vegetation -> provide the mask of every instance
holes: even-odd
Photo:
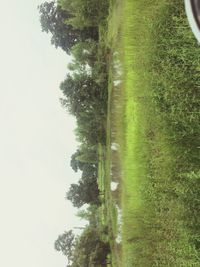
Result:
[[[70,13],[70,11],[62,9],[61,6],[54,1],[49,2],[45,2],[38,7],[39,8],[42,31],[52,34],[51,42],[56,48],[59,47],[68,53],[70,53],[70,49],[71,49],[73,45],[77,44],[79,41],[83,41],[91,38],[98,41],[98,33],[97,28],[92,26],[90,27],[85,27],[80,29],[74,28],[71,24],[67,23],[67,19],[73,18],[73,14]]]
[[[61,103],[66,110],[77,118],[76,137],[80,144],[76,152],[72,155],[70,165],[75,172],[81,171],[81,177],[77,184],[72,184],[66,196],[78,210],[77,216],[88,221],[88,225],[83,230],[81,234],[75,236],[71,230],[59,236],[55,243],[55,249],[62,252],[68,258],[68,267],[110,266],[117,267],[132,267],[181,266],[186,267],[199,266],[200,252],[200,221],[199,216],[200,204],[199,200],[200,196],[200,97],[200,50],[189,28],[184,11],[183,0],[157,0],[153,1],[113,0],[108,1],[86,0],[60,0],[43,3],[39,7],[42,30],[52,34],[52,43],[72,56],[72,60],[68,67],[70,71],[60,86],[63,96]],[[117,187],[112,189],[113,183]],[[81,209],[86,203],[87,207]]]
[[[107,256],[110,251],[110,247],[106,237],[106,231],[99,223],[98,211],[101,204],[100,191],[97,180],[98,172],[98,147],[100,143],[105,144],[106,134],[107,92],[107,62],[102,62],[103,58],[100,56],[104,53],[99,42],[99,24],[103,22],[108,12],[108,6],[107,1],[75,0],[62,0],[56,1],[45,2],[38,7],[40,15],[41,26],[43,31],[51,34],[51,40],[52,44],[63,49],[68,54],[72,55],[72,60],[68,66],[69,72],[64,81],[60,83],[60,88],[63,93],[63,98],[60,100],[62,105],[68,112],[76,117],[77,124],[76,137],[80,144],[76,152],[72,155],[70,165],[75,172],[81,171],[81,177],[77,184],[72,184],[66,194],[66,198],[71,201],[75,207],[80,208],[87,203],[87,210],[79,210],[78,216],[87,219],[89,224],[85,228],[80,236],[75,236],[72,230],[62,233],[55,242],[55,249],[62,252],[67,258],[68,262],[68,266],[74,267],[83,266],[106,266],[107,262]]]
[[[113,139],[119,143],[121,148],[119,162],[123,176],[121,200],[122,210],[122,260],[117,266],[199,266],[199,248],[198,243],[200,230],[198,217],[199,205],[195,200],[199,192],[199,165],[200,155],[198,147],[199,141],[199,89],[199,48],[190,30],[185,16],[183,2],[178,0],[173,2],[167,1],[156,1],[147,4],[147,1],[128,1],[112,6],[115,14],[120,10],[121,21],[116,24],[114,14],[110,19],[109,43],[117,54],[115,61],[119,60],[123,71],[121,78],[123,82],[119,87],[113,86],[112,101],[116,101],[115,108],[119,118],[112,114],[111,132],[114,128],[116,133]],[[116,77],[116,71],[112,69],[112,76]]]

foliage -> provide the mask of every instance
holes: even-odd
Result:
[[[72,259],[72,256],[74,252],[75,244],[75,236],[72,231],[71,229],[70,231],[64,232],[61,236],[60,234],[54,244],[54,246],[55,250],[60,251],[66,256],[67,256],[69,263]]]
[[[103,265],[110,250],[109,246],[107,242],[102,241],[101,235],[101,231],[91,225],[86,227],[80,236],[76,236],[76,238],[71,230],[59,236],[55,243],[55,249],[63,252],[63,254],[67,256],[68,262],[68,267],[80,267],[78,266],[85,267],[91,266],[96,266],[95,264]]]
[[[61,100],[63,107],[67,109],[69,113],[75,116],[77,121],[77,128],[75,132],[80,145],[76,152],[72,155],[70,164],[73,170],[82,172],[80,180],[77,184],[72,184],[66,196],[72,203],[75,207],[79,208],[86,204],[90,204],[86,211],[78,214],[83,218],[87,218],[90,224],[79,237],[75,236],[72,231],[68,231],[58,237],[54,244],[57,251],[61,251],[68,259],[68,266],[72,267],[79,266],[85,267],[99,265],[104,266],[106,262],[106,257],[110,250],[108,243],[102,240],[101,233],[98,223],[99,218],[98,213],[98,208],[100,204],[98,182],[97,184],[98,154],[97,146],[100,142],[105,144],[105,127],[107,107],[107,90],[106,57],[102,48],[99,44],[99,23],[104,19],[107,14],[108,8],[108,2],[105,0],[101,1],[81,0],[62,0],[58,1],[47,1],[38,6],[42,31],[51,34],[51,42],[56,48],[59,47],[72,56],[72,61],[68,66],[69,72],[65,80],[61,83],[60,88],[64,96]]]
[[[72,266],[73,267],[77,267],[81,266],[86,267],[93,265],[91,266],[96,266],[96,264],[101,264],[105,262],[106,260],[107,255],[110,251],[108,243],[104,242],[101,238],[101,234],[98,230],[97,228],[89,227],[87,227],[83,232],[79,239],[78,240],[75,251],[74,252],[74,260]]]
[[[199,161],[200,157],[199,144],[199,123],[200,119],[199,106],[199,48],[190,30],[185,16],[183,2],[179,0],[171,1],[134,1],[128,0],[123,2],[120,11],[116,9],[111,19],[122,18],[118,23],[120,29],[113,31],[116,24],[110,25],[110,33],[115,33],[110,40],[112,46],[118,54],[117,58],[121,62],[123,84],[116,89],[113,85],[110,103],[111,109],[109,115],[111,123],[111,131],[115,129],[115,136],[120,145],[120,158],[113,161],[121,166],[123,175],[122,202],[123,221],[122,232],[122,260],[117,266],[198,266],[200,257],[199,250],[200,243],[199,212],[200,208],[199,197]],[[115,70],[111,69],[113,80],[116,76]],[[112,113],[112,105],[118,116]]]
[[[83,42],[80,42],[73,46],[73,47],[71,50],[71,55],[73,56],[73,60],[71,64],[70,65],[70,70],[77,71],[77,69],[79,70],[86,71],[87,66],[91,67],[92,68],[93,67],[95,62],[97,59],[97,51],[98,45],[97,47],[97,42],[91,39],[88,39]]]
[[[66,98],[62,100],[62,102],[63,106],[67,107],[69,112],[74,115],[77,116],[81,116],[83,113],[87,115],[88,114],[94,113],[97,111],[94,109],[98,107],[101,94],[101,89],[97,83],[95,82],[91,76],[85,73],[81,74],[74,74],[74,76],[68,74],[66,79],[61,83],[60,88]]]
[[[69,191],[67,193],[66,198],[71,201],[74,206],[80,208],[82,205],[87,204],[99,204],[99,198],[98,200],[99,191],[96,179],[92,177],[93,178],[89,177],[88,178],[83,180],[84,179],[79,180],[78,184],[71,184]]]
[[[89,205],[86,209],[82,210],[78,210],[77,214],[76,214],[80,219],[87,220],[92,227],[97,227],[98,225],[98,214],[97,212],[98,206],[94,205]]]
[[[59,3],[61,6],[63,10],[71,11],[69,12],[74,15],[73,16],[72,18],[68,19],[68,23],[71,23],[75,28],[79,28],[87,26],[98,26],[99,22],[107,15],[108,8],[108,4],[106,0],[100,0],[102,1],[94,0],[60,0]]]
[[[103,127],[103,123],[105,119],[105,107],[106,101],[102,94],[102,89],[99,84],[98,85],[92,76],[86,73],[75,73],[72,75],[68,75],[64,82],[61,83],[60,88],[63,93],[65,98],[61,99],[61,102],[64,107],[67,108],[70,113],[76,116],[78,126],[76,132],[77,140],[85,146],[93,146],[102,141],[105,140],[105,133]],[[89,149],[88,152],[92,152]]]
[[[72,16],[67,10],[63,10],[60,6],[55,3],[55,1],[50,1],[52,2],[45,2],[39,6],[38,7],[40,15],[40,21],[42,29],[42,31],[49,33],[49,31],[52,35],[51,42],[57,49],[57,47],[61,47],[65,52],[69,54],[71,49],[73,45],[77,44],[79,41],[83,41],[89,38],[92,38],[96,40],[98,39],[98,35],[97,31],[90,27],[86,27],[82,29],[75,29],[71,24],[67,24],[66,21],[67,19],[72,18],[73,14]]]
[[[81,146],[79,148],[81,152],[81,153],[77,158],[79,161],[87,163],[90,163],[96,166],[98,163],[98,155],[97,146],[95,145],[87,145],[81,144]]]

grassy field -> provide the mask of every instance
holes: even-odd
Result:
[[[184,11],[183,0],[159,0],[149,1],[117,0],[110,2],[110,13],[108,23],[108,32],[105,42],[111,51],[109,73],[109,92],[107,130],[107,145],[103,159],[104,165],[104,175],[100,175],[105,190],[104,221],[109,227],[109,237],[112,249],[112,266],[128,267],[179,266],[187,267],[200,266],[200,200],[200,75],[200,50],[188,26]],[[119,245],[115,240],[119,230],[116,205],[122,209],[122,241]],[[111,181],[121,182],[117,191],[111,193],[110,188]],[[119,144],[118,149],[111,149],[113,143]]]

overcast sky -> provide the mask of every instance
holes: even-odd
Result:
[[[72,209],[71,204],[64,199],[68,186],[78,178],[71,169],[69,163],[70,157],[75,151],[77,146],[73,132],[75,125],[74,119],[65,112],[60,105],[59,100],[60,95],[59,88],[59,83],[65,78],[68,59],[67,55],[59,49],[55,49],[50,43],[50,36],[41,32],[37,5],[43,2],[38,0],[0,0],[1,6],[0,13],[0,30],[1,34],[0,49],[0,172],[0,210],[1,214],[0,225],[0,266],[7,267],[62,267],[66,266],[66,259],[59,253],[54,251],[53,244],[58,235],[71,228],[80,225],[77,218],[72,215],[76,212]]]

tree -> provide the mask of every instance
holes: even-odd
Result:
[[[99,191],[96,179],[92,178],[93,179],[89,178],[90,179],[84,179],[84,181],[80,180],[79,180],[78,184],[71,184],[70,188],[66,195],[66,198],[71,201],[74,206],[78,208],[79,208],[85,204],[91,204],[89,203],[96,204],[100,204],[99,197],[98,199],[99,193]]]
[[[94,66],[96,61],[97,61],[98,43],[95,41],[91,39],[88,39],[83,42],[80,42],[73,46],[71,50],[72,60],[68,65],[68,69],[72,72],[79,74],[82,73],[92,75]]]
[[[97,145],[98,142],[104,141],[105,137],[105,129],[104,124],[106,116],[106,102],[103,98],[103,91],[101,87],[95,81],[92,76],[85,73],[80,74],[68,75],[64,82],[61,83],[60,88],[62,91],[65,98],[61,99],[62,104],[71,114],[76,116],[78,128],[75,131],[78,141],[86,146],[87,145],[92,146]]]
[[[81,115],[81,113],[86,113],[86,114],[95,112],[95,108],[97,107],[97,102],[99,102],[101,97],[101,90],[100,86],[96,83],[90,75],[84,74],[76,74],[73,76],[69,74],[68,74],[66,79],[60,84],[60,88],[66,98],[62,100],[62,102],[63,106],[67,107],[68,111],[72,114],[76,116]]]
[[[76,172],[79,170],[83,170],[84,165],[85,163],[79,160],[78,157],[82,154],[80,150],[78,149],[71,157],[70,165],[72,169]]]
[[[89,205],[86,209],[82,210],[78,210],[77,214],[76,215],[80,218],[84,220],[87,220],[92,227],[97,227],[98,225],[99,219],[97,209],[98,211],[98,206],[94,205]]]
[[[102,241],[101,236],[101,232],[96,228],[89,226],[88,226],[77,240],[77,243],[74,252],[72,267],[80,267],[97,266],[97,264],[105,266],[106,258],[110,250],[109,244],[106,242]]]
[[[74,65],[80,64],[83,66],[89,65],[91,67],[95,66],[94,65],[94,63],[97,59],[97,46],[98,48],[97,42],[91,39],[88,39],[83,42],[80,42],[73,46],[71,53],[74,59],[73,62]]]
[[[86,144],[88,145],[82,144],[81,145],[79,148],[79,149],[81,152],[81,153],[77,158],[77,160],[82,161],[80,162],[91,163],[93,165],[97,166],[98,162],[98,149],[97,145],[92,145]]]
[[[75,29],[71,24],[67,24],[67,20],[73,17],[73,15],[68,12],[68,11],[61,8],[61,6],[56,4],[54,0],[50,2],[45,2],[42,4],[38,6],[39,11],[40,15],[40,21],[42,29],[42,31],[49,33],[49,31],[52,35],[51,42],[56,48],[60,47],[69,54],[72,46],[81,41],[83,41],[89,38],[93,39],[98,40],[98,32],[93,30],[95,29],[90,27],[86,27],[82,29]]]
[[[59,2],[63,9],[69,11],[74,15],[69,21],[73,26],[79,28],[89,26],[98,26],[99,22],[108,14],[108,1],[106,0],[100,0],[102,1],[96,0],[59,0]]]
[[[97,165],[89,163],[85,163],[84,167],[83,167],[81,179],[83,180],[86,179],[95,179],[96,181],[97,177]]]
[[[105,119],[103,115],[99,115],[98,113],[93,113],[95,114],[81,114],[77,119],[77,124],[78,126],[75,130],[76,137],[77,141],[83,144],[84,144],[84,146],[88,145],[89,146],[97,146],[98,143],[104,143],[106,135],[105,136],[105,132],[104,123]],[[87,154],[83,155],[85,156],[79,157],[86,161],[93,161],[93,162],[97,161],[97,154],[92,160],[91,155]]]
[[[55,243],[55,249],[63,252],[63,254],[67,256],[68,262],[68,267],[86,267],[91,266],[95,267],[99,265],[101,266],[105,266],[107,256],[110,251],[109,243],[102,240],[102,235],[105,233],[100,229],[95,225],[90,225],[86,226],[80,236],[75,237],[72,231],[65,232],[64,234],[59,236]]]
[[[61,236],[60,234],[54,244],[54,248],[58,251],[62,251],[62,253],[66,256],[67,256],[69,263],[72,259],[73,253],[75,246],[75,236],[72,231],[71,229],[70,231],[64,232]]]
[[[72,169],[76,172],[79,170],[80,170],[86,173],[88,168],[88,171],[93,173],[96,177],[97,170],[98,158],[97,150],[96,146],[90,146],[84,147],[86,146],[82,145],[80,147],[71,157],[70,165]],[[87,173],[86,176],[92,176]]]
[[[82,177],[86,176],[89,177],[97,176],[97,157],[96,153],[93,152],[93,153],[89,150],[84,152],[84,155],[83,153],[79,148],[71,157],[71,159],[70,164],[72,168],[76,173],[78,170],[82,171]],[[90,160],[90,154],[91,152],[91,157],[93,156],[93,160],[92,157]],[[87,155],[88,152],[88,157]]]
[[[106,267],[108,263],[111,263],[107,260],[107,256],[110,252],[110,248],[109,244],[102,241],[96,244],[95,250],[92,251],[90,257],[90,262],[94,264],[93,266],[98,266],[96,265],[104,266]]]

